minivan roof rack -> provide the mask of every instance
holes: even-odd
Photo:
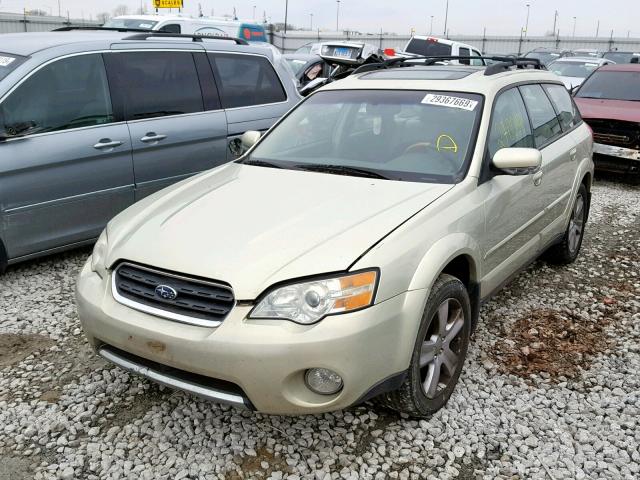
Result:
[[[99,31],[103,30],[106,31],[129,32],[149,32],[149,29],[136,28],[122,27],[112,27],[90,26],[66,26],[64,27],[60,27],[53,30],[58,32],[69,31],[81,30],[92,31]]]
[[[246,40],[234,37],[207,35],[181,34],[167,33],[169,32],[146,31],[145,33],[138,33],[124,38],[123,40],[145,40],[151,37],[160,38],[189,38],[196,42],[202,42],[203,39],[220,40],[232,41],[239,45],[250,45]]]
[[[353,73],[360,73],[382,69],[405,67],[420,65],[433,65],[437,62],[451,60],[473,60],[477,59],[484,60],[491,60],[499,63],[486,66],[484,73],[487,76],[493,75],[508,70],[512,67],[520,69],[528,67],[539,70],[546,70],[546,67],[541,63],[539,59],[522,57],[479,56],[415,56],[413,57],[396,57],[377,63],[365,64],[356,69]],[[407,61],[421,61],[418,63],[406,63]]]

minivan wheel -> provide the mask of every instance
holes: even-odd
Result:
[[[588,195],[585,185],[581,184],[573,204],[571,215],[567,229],[560,243],[553,246],[547,251],[546,256],[550,262],[560,264],[568,264],[574,262],[578,256],[583,239],[588,213]]]
[[[471,327],[471,312],[469,296],[464,284],[456,278],[447,274],[442,274],[435,283],[428,298],[413,351],[411,362],[404,382],[398,390],[383,395],[379,400],[383,405],[415,417],[425,417],[434,413],[445,405],[452,393],[462,370],[469,343]]]

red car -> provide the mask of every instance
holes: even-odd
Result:
[[[616,64],[601,67],[594,71],[582,84],[573,96],[584,120],[593,130],[594,146],[594,161],[597,168],[622,172],[631,172],[640,173],[640,64]]]

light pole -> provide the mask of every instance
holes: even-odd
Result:
[[[530,11],[530,4],[528,3],[526,4],[527,10],[527,14],[526,19],[525,30],[524,34],[526,38],[528,34],[528,27]]]
[[[448,12],[449,0],[446,0],[445,20],[444,25],[444,35],[446,38],[447,30],[448,16]]]
[[[284,33],[286,36],[287,31],[288,13],[288,0],[285,0],[285,10],[284,29]]]
[[[339,14],[340,4],[340,0],[336,0],[337,4],[336,22],[336,31],[339,32]]]
[[[433,21],[434,17],[432,14],[430,17],[430,28],[429,35],[432,35],[433,31]]]
[[[554,37],[556,34],[556,28],[558,16],[558,12],[556,9],[554,15],[554,20],[553,31]]]
[[[313,31],[313,18],[314,14],[312,13],[310,13],[310,30]]]
[[[595,36],[598,37],[600,24],[600,20],[598,19],[597,23],[596,34]]]
[[[573,19],[574,20],[573,25],[573,30],[572,37],[575,37],[576,23],[576,18],[578,17],[574,16]]]

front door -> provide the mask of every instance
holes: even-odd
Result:
[[[103,60],[101,54],[83,54],[55,60],[39,69],[24,81],[0,103],[0,135],[7,140],[0,142],[0,205],[2,220],[0,231],[10,259],[90,240],[96,237],[113,216],[134,201],[134,183],[129,132],[125,123],[115,121]]]
[[[187,177],[226,162],[227,123],[225,114],[218,103],[212,102],[215,86],[209,67],[210,83],[205,83],[206,79],[200,78],[196,61],[206,60],[204,53],[181,51],[156,51],[139,52],[116,52],[105,54],[110,83],[117,93],[117,100],[127,121],[132,142],[137,200]]]

